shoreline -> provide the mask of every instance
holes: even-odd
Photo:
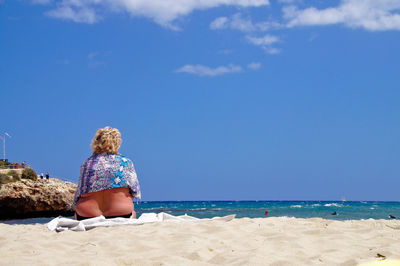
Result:
[[[143,201],[139,203],[135,202],[135,209],[139,216],[144,213],[153,212],[165,212],[176,216],[186,214],[200,218],[206,218],[236,214],[237,219],[246,217],[251,218],[284,217],[307,218],[322,218],[330,220],[358,220],[373,219],[378,220],[383,219],[385,220],[400,219],[400,202],[345,202],[323,201],[153,201]],[[1,217],[0,222],[11,221],[18,224],[20,220],[24,224],[31,220],[34,224],[36,219],[50,218],[61,215],[66,216],[73,216],[73,208],[48,212],[35,212],[22,214],[18,216]]]
[[[341,221],[318,218],[293,218],[272,217],[268,218],[236,218],[230,222],[208,221],[199,223],[183,222],[168,222],[148,224],[136,226],[126,226],[107,228],[97,228],[84,232],[65,232],[57,233],[47,230],[46,225],[12,225],[0,224],[0,248],[2,264],[29,264],[38,265],[43,263],[54,264],[125,265],[213,265],[217,264],[226,265],[338,265],[336,264],[353,265],[377,260],[377,254],[383,255],[388,260],[400,260],[400,220],[351,220]]]
[[[236,217],[236,219],[266,219],[271,218],[294,219],[320,219],[328,221],[338,221],[342,222],[351,221],[398,221],[400,224],[400,218],[395,219],[385,218],[386,219],[381,218],[377,219],[373,218],[359,219],[342,219],[334,218],[316,217],[318,216],[303,218],[304,217],[282,216],[272,216],[267,217]],[[4,219],[0,220],[0,224],[15,225],[43,225],[59,216],[49,215],[50,216],[32,217],[26,217],[15,219],[14,218],[10,219]],[[67,218],[73,219],[74,215],[74,211],[73,213],[66,213],[71,215],[60,214],[60,216]],[[47,222],[37,222],[36,220],[40,221],[41,220],[47,220]],[[142,213],[137,212],[139,217]],[[222,215],[216,215],[219,216],[224,216]],[[205,217],[208,218],[213,218],[211,217]],[[184,215],[183,213],[179,215]],[[200,217],[195,217],[198,218]]]

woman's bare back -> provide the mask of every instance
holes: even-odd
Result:
[[[94,217],[102,215],[105,216],[112,216],[125,215],[131,213],[134,215],[130,218],[135,218],[136,216],[134,211],[133,198],[128,188],[115,188],[101,191],[84,194],[82,195],[76,205],[76,211],[80,216],[87,217]]]

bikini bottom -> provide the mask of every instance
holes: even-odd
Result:
[[[110,216],[106,216],[104,217],[108,219],[113,218],[130,218],[132,214],[133,213],[131,213],[124,215]],[[87,217],[81,216],[76,212],[75,212],[77,220],[80,220],[78,221],[86,219],[95,218],[93,217]]]

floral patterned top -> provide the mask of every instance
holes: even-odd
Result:
[[[75,205],[81,196],[86,193],[95,192],[109,189],[127,187],[130,189],[130,193],[135,197],[140,199],[141,197],[140,187],[134,167],[133,162],[124,156],[117,154],[94,154],[83,162],[80,171],[80,175],[77,188],[74,199],[74,203]]]

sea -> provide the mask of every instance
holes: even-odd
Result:
[[[143,201],[139,202],[135,202],[135,209],[137,213],[137,217],[144,213],[154,213],[165,212],[176,216],[185,214],[200,218],[208,218],[233,214],[238,218],[248,217],[249,218],[286,217],[305,218],[313,218],[317,217],[326,219],[339,220],[387,219],[400,219],[400,202],[364,201]],[[13,224],[44,224],[55,218],[44,217],[42,218],[35,218],[1,221],[0,223]],[[397,218],[389,218],[390,215]]]

